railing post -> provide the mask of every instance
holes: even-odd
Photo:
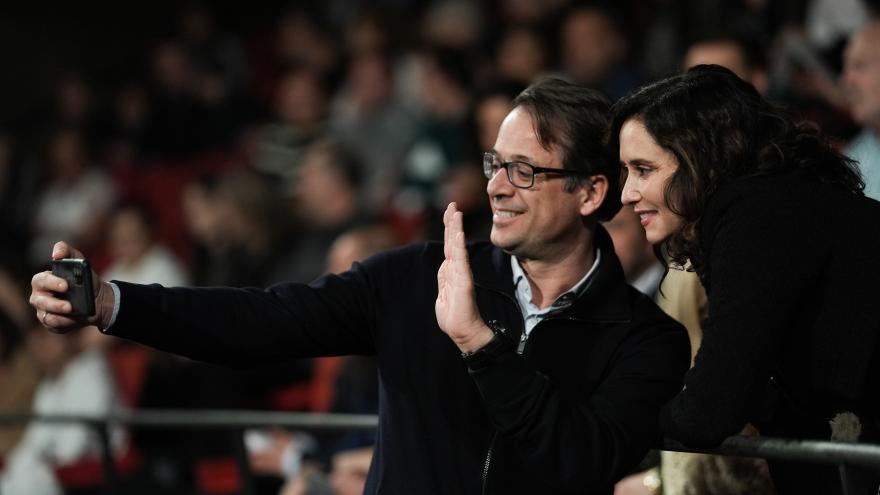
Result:
[[[107,421],[95,420],[91,425],[95,430],[98,437],[101,450],[102,465],[104,478],[105,492],[108,495],[116,495],[120,493],[118,481],[112,449],[110,436],[109,425]]]

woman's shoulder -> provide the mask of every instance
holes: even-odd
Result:
[[[752,215],[750,220],[759,221],[763,219],[770,221],[780,221],[790,217],[795,219],[838,214],[855,209],[877,210],[880,206],[878,202],[834,184],[828,184],[806,170],[791,170],[736,179],[722,186],[708,199],[703,217],[704,222],[711,223],[733,213],[739,212]]]

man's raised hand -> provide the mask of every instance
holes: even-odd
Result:
[[[462,213],[458,211],[455,203],[450,203],[443,216],[444,226],[444,251],[445,259],[438,271],[438,295],[435,305],[435,309],[438,325],[463,352],[471,352],[484,346],[492,339],[494,334],[485,324],[480,316],[476,303],[475,294],[462,225]]]

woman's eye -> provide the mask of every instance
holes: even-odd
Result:
[[[653,170],[649,167],[643,166],[635,166],[634,168],[639,176],[643,176],[651,172]]]

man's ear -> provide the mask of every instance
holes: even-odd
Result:
[[[579,192],[581,196],[580,212],[581,216],[586,217],[595,213],[602,205],[608,191],[609,187],[607,178],[603,175],[595,175],[587,178],[581,185]]]

